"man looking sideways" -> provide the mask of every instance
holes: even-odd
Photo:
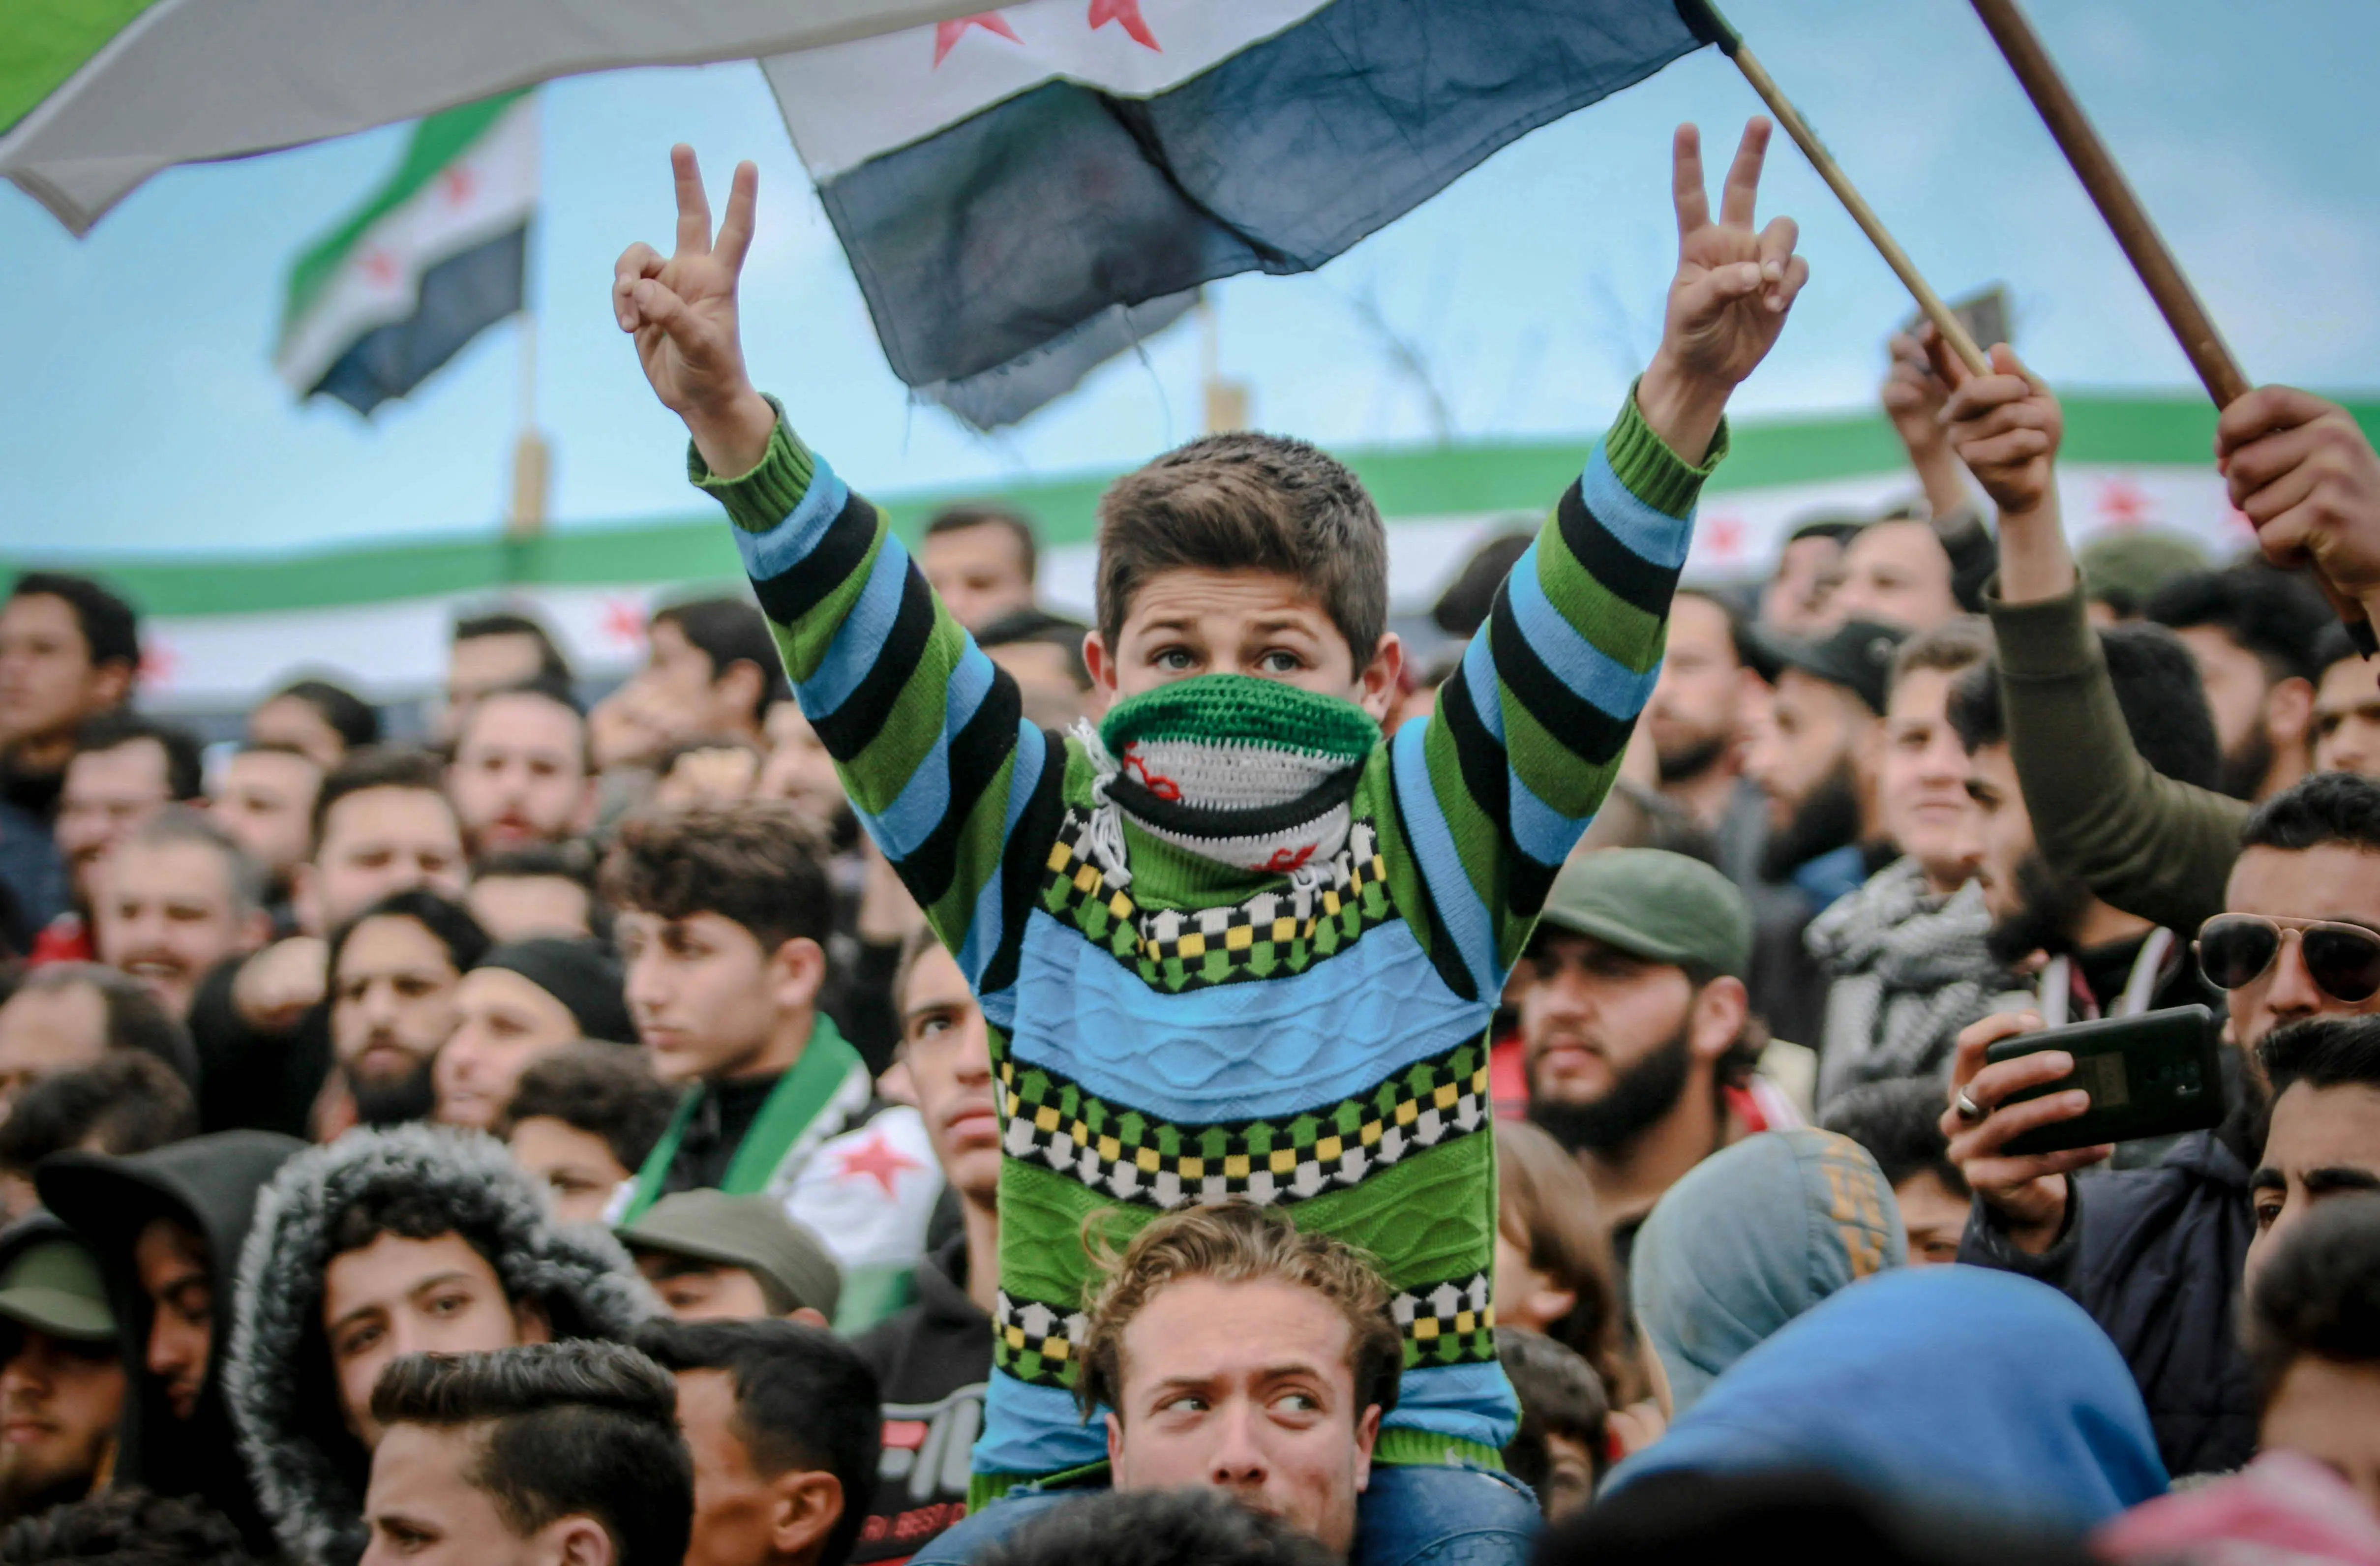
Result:
[[[372,1414],[386,1432],[374,1455],[365,1507],[370,1539],[361,1560],[371,1566],[678,1566],[685,1560],[692,1511],[692,1472],[686,1447],[674,1424],[675,1392],[666,1374],[643,1356],[618,1344],[584,1342],[518,1347],[482,1354],[412,1355],[391,1366],[372,1390]]]

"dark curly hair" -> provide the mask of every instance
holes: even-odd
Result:
[[[193,1499],[165,1499],[136,1487],[122,1486],[14,1523],[0,1534],[0,1566],[46,1566],[53,1562],[92,1561],[110,1566],[251,1566],[237,1529],[225,1517]]]

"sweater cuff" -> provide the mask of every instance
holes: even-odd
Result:
[[[790,516],[807,493],[816,466],[812,454],[789,427],[782,403],[772,396],[765,398],[779,416],[765,455],[749,472],[730,479],[713,474],[690,440],[686,450],[689,480],[719,500],[736,527],[747,532],[765,533]]]
[[[1645,421],[1638,404],[1636,384],[1633,382],[1622,407],[1605,437],[1605,455],[1616,477],[1641,502],[1668,516],[1689,516],[1704,482],[1729,451],[1730,429],[1723,415],[1702,465],[1687,464]]]
[[[2070,592],[2058,598],[2010,605],[1994,593],[1986,598],[1986,608],[1993,625],[2002,675],[2014,680],[2047,681],[2071,679],[2087,674],[2104,660],[2099,641],[2089,621],[2083,589],[2079,581]]]

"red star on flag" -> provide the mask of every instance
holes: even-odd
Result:
[[[936,23],[934,66],[938,68],[968,28],[980,28],[1014,42],[1022,43],[1017,34],[996,10],[942,21]]]
[[[642,606],[632,600],[613,598],[605,601],[601,617],[601,629],[606,637],[624,646],[641,647],[646,637],[646,616]]]
[[[1711,519],[1704,532],[1707,553],[1715,559],[1731,559],[1741,554],[1743,545],[1743,524],[1740,518],[1730,516],[1720,516]]]
[[[479,177],[475,170],[467,164],[458,164],[446,169],[440,176],[444,200],[451,206],[463,206],[475,195],[479,185]]]
[[[2154,498],[2129,477],[2119,477],[2102,482],[2096,497],[2095,507],[2104,524],[2110,528],[2128,529],[2143,527],[2154,519],[2155,505]]]
[[[400,270],[397,261],[385,250],[375,249],[365,252],[357,264],[368,281],[376,285],[386,286],[395,284]]]
[[[863,1177],[876,1179],[888,1199],[895,1195],[895,1177],[904,1171],[923,1169],[921,1163],[903,1154],[887,1142],[882,1133],[877,1132],[858,1147],[841,1154],[841,1165],[834,1177],[839,1181]]]
[[[142,642],[138,666],[138,677],[140,683],[154,688],[170,685],[180,662],[179,656],[169,644],[152,639]]]
[[[1140,0],[1088,0],[1087,26],[1094,31],[1110,22],[1117,22],[1134,42],[1152,51],[1163,52],[1141,13]]]

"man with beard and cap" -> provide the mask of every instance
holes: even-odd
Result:
[[[1749,1007],[1744,980],[1753,940],[1742,895],[1713,868],[1682,856],[1649,849],[1615,849],[1577,856],[1558,874],[1516,974],[1522,981],[1517,1001],[1529,1090],[1528,1115],[1578,1158],[1614,1231],[1615,1252],[1623,1270],[1635,1231],[1660,1196],[1703,1159],[1752,1133],[1801,1122],[1783,1094],[1755,1074],[1767,1035]]]
[[[1986,940],[1995,955],[2012,965],[2041,959],[2035,1009],[2048,1026],[2190,1003],[2203,995],[2188,965],[2188,938],[2105,903],[2079,878],[2052,865],[2037,845],[2009,741],[1996,658],[1969,670],[1952,686],[1947,713],[1972,762],[1968,792],[1981,807],[1984,854],[1980,873],[1991,924]],[[2172,633],[2155,625],[2125,625],[2096,633],[2124,722],[2140,755],[2162,775],[2209,787],[2220,764],[2215,728],[2191,655]]]
[[[458,1022],[435,1060],[433,1074],[440,1123],[488,1130],[502,1117],[521,1074],[528,1066],[580,1039],[628,1045],[636,1038],[635,1026],[624,1001],[624,969],[607,946],[589,940],[540,937],[497,944],[463,976],[455,994]]]
[[[1895,653],[1907,633],[1900,627],[1852,619],[1813,640],[1767,637],[1764,649],[1779,665],[1768,722],[1756,727],[1744,759],[1744,770],[1767,797],[1770,831],[1759,868],[1763,880],[1791,885],[1801,895],[1798,919],[1764,919],[1747,978],[1754,1009],[1781,1036],[1808,1040],[1820,1035],[1828,980],[1803,948],[1806,924],[1896,857],[1884,822],[1879,785],[1884,752],[1885,715]]]
[[[227,1346],[224,1324],[240,1255],[261,1189],[303,1143],[273,1133],[240,1131],[199,1137],[128,1157],[73,1150],[43,1159],[34,1177],[42,1201],[90,1247],[106,1281],[129,1383],[115,1467],[115,1479],[169,1496],[194,1494],[234,1522],[251,1549],[268,1553],[273,1541],[237,1451],[220,1373]]]
[[[116,1325],[98,1266],[89,1250],[56,1220],[38,1213],[0,1234],[0,1521],[30,1516],[58,1503],[79,1499],[108,1482],[115,1457],[117,1426],[125,1401],[126,1375],[116,1346]]]
[[[428,890],[412,889],[385,897],[333,936],[329,949],[331,1037],[337,1074],[316,1107],[317,1140],[328,1140],[353,1123],[382,1125],[427,1118],[436,1107],[435,1060],[458,1021],[456,996],[462,976],[488,953],[488,940],[462,904]]]
[[[242,1256],[223,1384],[259,1499],[287,1556],[309,1566],[355,1566],[368,1540],[363,1511],[371,1454],[382,1430],[370,1410],[373,1383],[392,1360],[417,1352],[468,1354],[530,1343],[593,1338],[623,1342],[656,1307],[617,1242],[593,1229],[556,1227],[529,1183],[493,1139],[420,1125],[359,1131],[289,1159],[261,1193]]]

